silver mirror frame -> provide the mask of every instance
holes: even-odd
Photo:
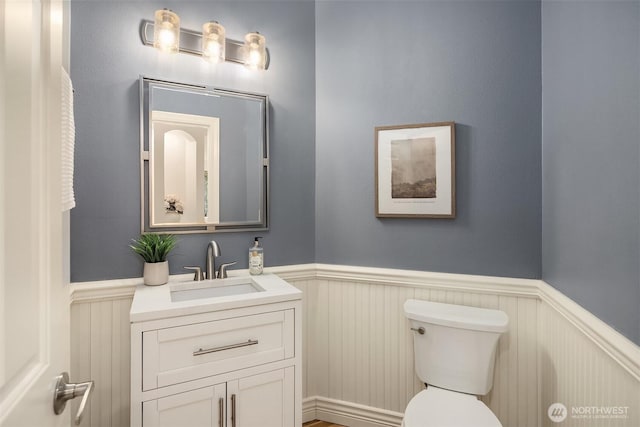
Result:
[[[195,234],[224,232],[263,231],[268,230],[270,182],[269,175],[269,102],[268,95],[224,89],[201,85],[175,82],[149,77],[141,75],[139,79],[140,121],[140,171],[141,233]],[[145,83],[156,83],[171,87],[200,91],[204,93],[214,93],[220,95],[227,95],[243,97],[251,97],[264,100],[265,106],[263,129],[263,154],[262,169],[263,175],[260,205],[260,219],[256,222],[226,222],[218,224],[204,224],[200,226],[178,226],[172,225],[150,227],[149,198],[149,170],[150,154],[145,144],[145,132],[149,135],[151,123],[145,116]],[[145,130],[145,122],[149,123]]]

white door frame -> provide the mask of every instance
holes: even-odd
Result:
[[[150,226],[154,227],[171,226],[201,226],[205,224],[219,224],[220,166],[220,119],[216,117],[205,116],[154,110],[151,113],[151,119],[149,149],[149,197]],[[207,193],[208,203],[208,216],[204,218],[204,212],[200,220],[192,223],[178,222],[173,223],[165,221],[159,213],[164,211],[163,205],[164,191],[164,175],[156,163],[157,151],[157,146],[162,146],[164,141],[156,141],[155,125],[167,125],[174,126],[178,130],[185,130],[191,127],[197,127],[205,129],[206,136],[204,141],[197,141],[202,147],[203,154],[201,158],[204,169],[208,171],[208,189]]]

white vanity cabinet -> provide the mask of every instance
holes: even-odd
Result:
[[[240,297],[232,304],[224,303],[225,299],[211,298],[211,311],[206,311],[202,303],[194,310],[187,309],[189,304],[180,304],[178,310],[159,310],[157,315],[141,311],[141,300],[136,307],[136,297],[144,297],[136,292],[131,314],[131,379],[131,427],[300,427],[302,423],[301,410],[301,294],[297,290],[279,303],[277,298],[264,298],[267,303],[245,306]],[[147,292],[147,288],[139,288],[141,293]],[[257,299],[247,303],[261,302]],[[222,300],[223,304],[213,304]]]

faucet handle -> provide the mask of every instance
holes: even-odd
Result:
[[[234,262],[228,263],[224,263],[220,265],[217,274],[217,278],[219,279],[223,279],[228,277],[227,271],[227,267],[233,266],[237,263],[235,260]]]
[[[202,269],[201,271],[201,267],[197,266],[185,266],[184,269],[190,270],[194,270],[194,281],[201,281],[204,279]]]

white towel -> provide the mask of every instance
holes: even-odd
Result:
[[[73,86],[69,75],[63,67],[61,75],[62,77],[61,117],[62,139],[61,155],[62,203],[62,211],[71,210],[75,205],[75,199],[73,186],[74,168],[75,127],[73,105]]]

